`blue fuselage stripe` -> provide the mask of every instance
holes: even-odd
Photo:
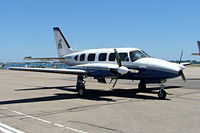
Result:
[[[121,76],[119,77],[122,79],[141,80],[142,79],[165,79],[177,77],[179,76],[177,72],[177,74],[168,72],[166,72],[155,70],[140,68],[134,68],[134,70],[138,70],[139,71],[138,73],[134,73],[128,72],[128,73]],[[87,75],[93,77],[113,77],[118,75],[113,73],[112,73],[108,70],[102,70],[90,69],[85,70],[87,71]]]

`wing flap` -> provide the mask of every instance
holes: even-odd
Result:
[[[82,75],[86,75],[87,73],[86,71],[78,69],[62,69],[48,68],[33,68],[19,67],[11,67],[10,70],[25,71],[39,72],[54,73],[67,74]]]

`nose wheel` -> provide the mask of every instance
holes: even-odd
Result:
[[[162,83],[160,84],[161,88],[158,93],[158,97],[161,99],[165,99],[167,94],[165,90],[164,89],[164,83]]]

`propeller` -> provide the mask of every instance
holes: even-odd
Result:
[[[114,88],[118,80],[118,78],[117,78],[114,83],[113,85],[113,89]]]
[[[181,70],[180,69],[179,74],[185,82],[187,81],[185,76],[183,72],[183,70]],[[182,50],[179,62],[180,66],[181,69],[184,69],[184,66],[181,64],[183,53],[184,50]]]
[[[179,63],[180,64],[182,60],[183,52],[185,50],[182,50],[180,58]]]
[[[120,68],[122,66],[120,57],[116,49],[114,49],[114,52],[116,60]]]
[[[124,74],[128,73],[128,71],[129,71],[127,67],[123,66],[122,65],[120,57],[116,49],[114,49],[115,58],[117,62],[118,66],[119,64],[118,70],[117,68],[118,75],[113,85],[113,89],[114,88],[120,76]],[[112,82],[112,81],[111,80],[111,82]]]
[[[181,71],[180,69],[179,74],[185,82],[187,81],[185,76],[182,70]]]

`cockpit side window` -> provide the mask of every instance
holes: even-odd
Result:
[[[138,50],[134,51],[131,51],[130,54],[130,58],[132,62],[133,62],[141,58],[146,58],[147,56],[145,54]]]
[[[120,56],[121,61],[129,61],[129,58],[127,53],[119,53],[119,58]]]
[[[78,58],[78,56],[77,54],[74,58],[74,60],[76,60],[77,62]]]

